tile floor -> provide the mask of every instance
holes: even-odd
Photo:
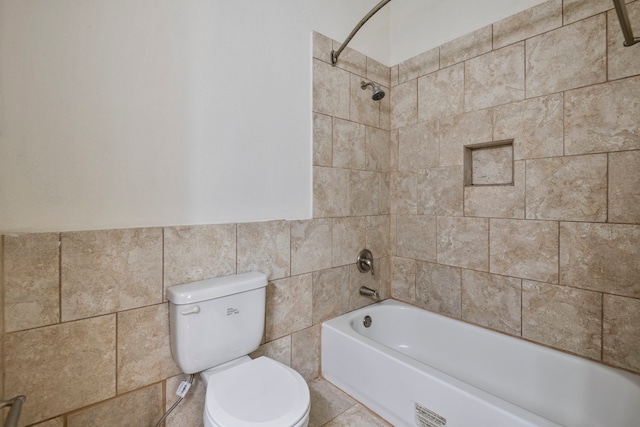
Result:
[[[309,427],[391,427],[391,425],[333,385],[324,379],[319,378],[309,382],[309,386],[311,394],[311,409]]]

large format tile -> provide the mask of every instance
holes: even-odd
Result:
[[[237,224],[237,272],[261,271],[271,280],[290,276],[290,223],[285,220]]]
[[[418,115],[418,97],[417,80],[412,80],[394,87],[390,95],[390,99],[391,129],[395,129],[404,126],[417,123]]]
[[[301,374],[303,378],[308,381],[317,378],[320,373],[320,340],[321,336],[320,331],[321,324],[317,324],[312,327],[295,332],[291,336],[291,367]]]
[[[73,232],[63,233],[61,240],[61,304],[62,320],[66,321],[100,315],[162,302],[163,298],[162,228],[141,228],[135,229]]]
[[[313,381],[309,382],[309,387],[311,398],[311,409],[309,423],[309,427],[320,427],[329,422],[337,416],[357,404],[350,396],[343,392],[327,381],[322,379],[318,379]]]
[[[513,175],[514,185],[464,186],[464,216],[470,216],[505,218],[524,218],[525,214],[525,161],[515,161]]]
[[[640,373],[640,300],[604,294],[604,312],[603,316],[604,320],[603,335],[603,361]]]
[[[60,311],[59,302],[60,298],[59,287],[59,245],[60,241],[58,233],[39,233],[35,234],[4,235],[4,270],[4,278],[4,331],[9,332],[53,324],[59,321]]]
[[[606,81],[606,20],[604,16],[600,15],[543,34],[530,39],[526,40],[526,97],[529,98],[602,82]],[[581,40],[577,44],[574,40]]]
[[[333,255],[332,266],[340,266],[350,264],[355,262],[357,255],[366,245],[366,219],[362,217],[349,217],[345,218],[337,218],[333,220]]]
[[[351,121],[338,119],[334,119],[333,132],[333,166],[336,167],[356,169],[364,169],[365,165],[365,126]]]
[[[119,394],[162,380],[180,373],[180,369],[173,359],[170,348],[168,304],[159,304],[152,306],[118,313],[117,362],[117,390]]]
[[[489,271],[489,220],[484,218],[456,217],[438,217],[437,224],[437,259],[438,263],[484,271]]]
[[[508,104],[496,107],[494,118],[494,141],[513,139],[513,146],[514,160],[563,156],[563,94],[554,94]]]
[[[628,152],[609,153],[609,176],[608,197],[609,207],[608,221],[619,223],[640,223],[640,151],[628,151]]]
[[[496,49],[537,35],[558,28],[562,25],[562,0],[549,0],[508,17],[493,24],[493,48]]]
[[[490,271],[494,273],[552,283],[558,283],[558,222],[542,221],[499,219],[490,219]]]
[[[398,170],[415,172],[438,166],[439,162],[439,158],[438,125],[436,121],[423,122],[413,125],[406,126],[399,129],[398,156]]]
[[[115,426],[128,427],[152,426],[163,416],[162,397],[162,388],[160,383],[101,403],[71,414],[67,418],[67,427]]]
[[[393,172],[390,177],[390,189],[391,193],[390,208],[392,213],[403,214],[417,214],[417,174],[412,172]]]
[[[392,426],[361,405],[355,405],[336,417],[328,423],[323,426],[328,427],[357,427],[361,426],[374,427],[390,427]]]
[[[563,0],[563,7],[564,23],[565,25],[603,12],[613,7],[611,0]]]
[[[608,30],[607,37],[608,67],[608,79],[612,80],[630,76],[640,74],[640,56],[639,52],[640,48],[637,44],[632,47],[624,46],[624,37],[615,10],[610,10],[607,14],[607,26]],[[638,37],[638,25],[634,23],[640,22],[640,2],[636,1],[626,5],[628,16],[634,30],[634,37]]]
[[[424,76],[418,79],[418,119],[420,122],[429,120],[433,120],[447,116],[460,114],[464,112],[464,64],[461,63]]]
[[[408,258],[392,257],[391,260],[392,273],[391,280],[391,294],[393,298],[411,303],[416,303],[416,277],[417,261]]]
[[[358,75],[351,75],[350,92],[350,119],[355,122],[371,126],[380,127],[380,114],[381,102],[372,99],[372,87],[367,85],[364,89],[360,86],[362,82],[369,82]],[[388,89],[384,88],[385,93],[388,93]]]
[[[223,224],[221,225],[205,225],[174,227],[168,227],[164,229],[164,278],[165,288],[174,285],[201,280],[213,277],[229,275],[235,273],[236,263],[236,224]]]
[[[313,115],[313,166],[326,166],[331,167],[333,163],[333,119],[331,116],[315,113]]]
[[[491,52],[465,62],[465,110],[469,111],[481,109],[522,100],[525,96],[524,51],[524,41]]]
[[[560,283],[571,286],[632,297],[640,298],[640,262],[640,226],[634,225],[624,225],[564,222],[560,224]]]
[[[350,170],[350,186],[349,190],[350,196],[350,201],[349,214],[353,216],[376,215],[380,213],[379,204],[379,196],[380,192],[379,183],[380,173],[371,171],[357,170]]]
[[[389,131],[373,127],[367,126],[365,132],[366,147],[365,152],[365,166],[366,170],[384,172],[388,172],[389,170],[390,157],[389,152]]]
[[[349,188],[349,181],[350,177],[349,170],[336,168],[318,167],[313,167],[313,218],[344,216],[349,214],[350,203]]]
[[[604,222],[607,218],[607,156],[603,154],[528,160],[526,164],[526,218],[531,219],[562,220]]]
[[[434,263],[418,262],[417,267],[415,283],[416,303],[428,310],[459,318],[461,315],[461,270],[458,268]]]
[[[403,83],[438,70],[439,68],[439,48],[434,48],[406,60],[399,64],[398,65],[398,75],[399,83]]]
[[[460,166],[464,164],[464,146],[477,144],[491,142],[493,130],[491,109],[485,109],[453,116],[448,116],[440,120],[440,128],[439,132],[440,146],[440,166]]]
[[[492,26],[490,25],[446,43],[440,46],[440,67],[444,68],[452,65],[475,57],[491,51],[492,47]]]
[[[602,308],[602,294],[600,293],[551,284],[535,282],[524,280],[523,284],[522,299],[522,336],[528,339],[594,359],[600,359],[601,352]]]
[[[519,336],[521,332],[521,279],[495,275],[471,270],[462,270],[462,292],[461,296],[462,318],[468,321],[513,335]]]
[[[105,399],[115,396],[116,380],[115,374],[116,358],[116,319],[114,314],[34,329],[6,334],[4,346],[4,396],[11,396],[22,394],[28,396],[28,404],[23,406],[21,420],[22,425],[27,425],[96,403]]]
[[[265,333],[266,341],[271,341],[275,339],[312,326],[312,300],[313,296],[312,285],[312,274],[306,274],[273,281],[268,284],[267,291]]]
[[[417,175],[417,214],[428,215],[457,216],[463,216],[463,166],[449,166],[451,167],[433,168]]]
[[[313,281],[312,322],[314,325],[338,316],[348,311],[349,295],[349,270],[348,266],[344,266],[313,272]]]
[[[565,154],[579,154],[640,149],[640,121],[637,116],[637,112],[640,108],[640,77],[633,77],[627,79],[570,91],[565,93]]]
[[[329,115],[340,118],[349,119],[350,99],[350,73],[338,67],[334,67],[328,63],[315,59],[313,61],[313,112]]]
[[[397,255],[402,257],[434,262],[436,261],[436,216],[408,215],[399,215],[397,219]]]
[[[332,242],[333,224],[331,219],[327,218],[291,222],[291,274],[295,275],[331,267],[332,263]]]

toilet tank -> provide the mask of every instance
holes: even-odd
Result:
[[[250,272],[241,274],[215,278],[174,286],[167,289],[167,297],[170,302],[170,333],[172,356],[184,373],[196,373],[245,355],[257,349],[262,339],[265,319],[265,301],[267,278],[262,272]]]

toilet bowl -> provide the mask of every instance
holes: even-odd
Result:
[[[308,387],[305,381],[296,371],[274,360],[264,357],[252,360],[247,356],[243,360],[226,369],[217,369],[210,373],[206,371],[201,374],[207,383],[204,416],[204,427],[307,427],[309,418],[310,398]]]

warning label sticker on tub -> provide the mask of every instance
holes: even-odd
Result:
[[[415,419],[417,427],[446,427],[446,418],[445,418],[421,405],[415,402]]]

